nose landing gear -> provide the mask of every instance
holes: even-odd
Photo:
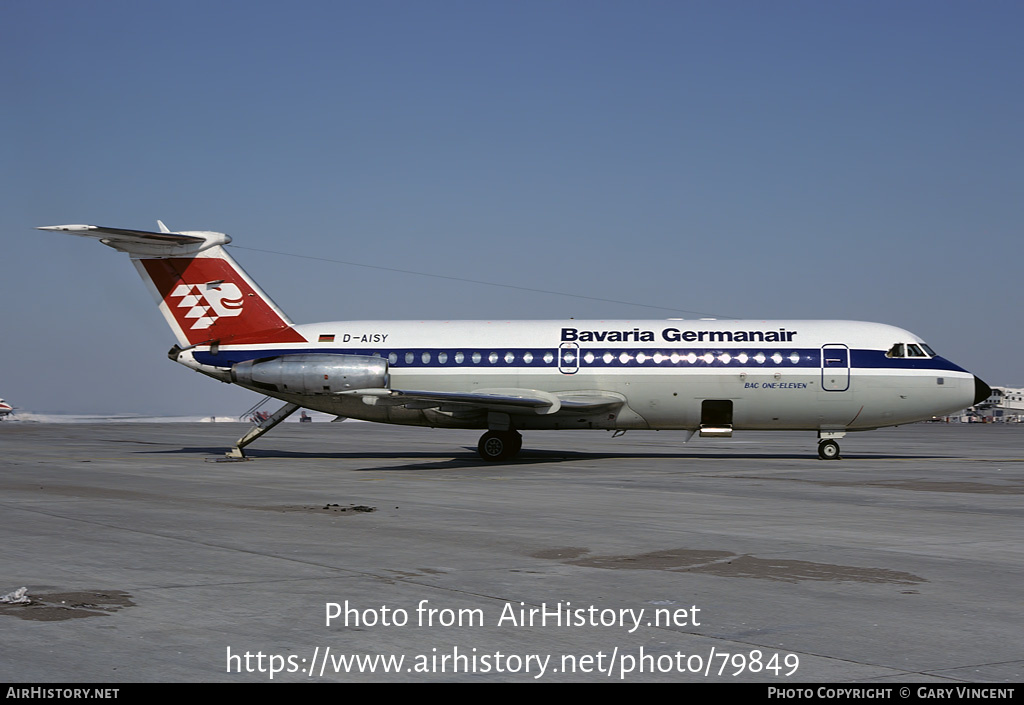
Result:
[[[824,460],[835,460],[840,459],[840,449],[839,444],[834,440],[828,439],[819,440],[818,451],[819,457]]]

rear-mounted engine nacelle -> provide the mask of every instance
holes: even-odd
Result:
[[[389,384],[388,363],[386,359],[373,356],[324,354],[297,354],[246,361],[234,365],[231,370],[231,378],[233,382],[271,392],[285,392],[295,394],[333,394],[356,389],[387,388]]]

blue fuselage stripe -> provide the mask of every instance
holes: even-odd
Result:
[[[322,347],[265,349],[222,348],[215,354],[208,350],[194,351],[193,356],[199,364],[227,368],[244,361],[297,354],[325,354],[378,356],[389,360],[390,366],[397,369],[436,368],[540,369],[570,366],[584,370],[624,368],[663,368],[684,369],[705,367],[744,369],[808,368],[819,369],[823,366],[821,348],[778,348],[756,349],[641,347],[622,348],[584,347],[568,349],[550,348],[412,348],[384,349],[326,348]],[[927,358],[889,358],[882,350],[850,350],[850,368],[857,369],[928,370],[966,372],[962,368],[941,357]],[[765,357],[759,363],[754,357],[760,353]],[[846,369],[845,360],[837,369]],[[739,359],[742,354],[747,356],[744,362]]]

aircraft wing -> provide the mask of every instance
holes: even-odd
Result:
[[[560,394],[530,389],[491,389],[474,392],[447,392],[383,389],[352,390],[343,394],[361,397],[365,404],[374,405],[403,406],[409,408],[426,409],[496,411],[513,414],[535,413],[543,415],[556,413],[563,410],[576,413],[597,411],[622,405],[626,400],[618,394],[597,391],[593,392],[573,392]]]

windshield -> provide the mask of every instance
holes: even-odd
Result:
[[[936,353],[927,345],[923,343],[896,343],[886,352],[886,357],[893,358],[926,358],[935,357]]]

